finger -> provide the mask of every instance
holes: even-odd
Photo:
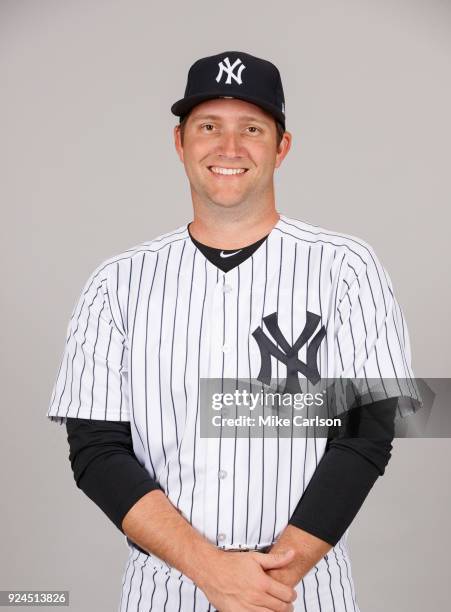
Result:
[[[269,580],[267,588],[264,590],[268,593],[280,600],[287,603],[291,603],[297,599],[297,593],[295,589],[278,581],[272,577],[268,576]]]
[[[259,597],[254,600],[254,605],[259,606],[265,608],[269,608],[273,612],[287,612],[292,606],[291,602],[286,602],[274,597],[268,593],[262,593]]]
[[[289,563],[293,560],[295,554],[294,550],[290,549],[290,550],[278,552],[279,553],[253,553],[252,552],[253,556],[264,569],[269,569],[281,567]]]
[[[292,604],[287,604],[282,602],[277,599],[272,600],[275,603],[271,603],[265,599],[266,600],[259,605],[257,604],[250,606],[249,610],[255,610],[255,612],[262,612],[262,610],[269,610],[272,612],[290,612],[294,609]]]

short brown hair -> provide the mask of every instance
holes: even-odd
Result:
[[[277,135],[277,148],[279,147],[280,143],[285,132],[285,130],[281,123],[274,119],[276,125]],[[188,118],[190,113],[189,113],[185,115],[180,119],[180,133],[181,143],[183,147],[183,145],[184,131],[187,119]]]

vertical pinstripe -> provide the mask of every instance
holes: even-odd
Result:
[[[226,273],[215,267],[192,243],[186,225],[103,261],[90,275],[71,314],[65,345],[46,416],[62,425],[67,417],[130,421],[135,454],[187,520],[209,540],[222,547],[270,545],[283,530],[324,453],[326,437],[250,437],[200,438],[199,386],[201,378],[256,380],[260,367],[260,352],[252,333],[260,325],[265,332],[263,318],[276,311],[281,332],[294,343],[304,327],[308,310],[318,315],[327,333],[318,351],[317,363],[321,378],[394,378],[402,391],[415,397],[408,331],[402,311],[395,298],[389,276],[368,244],[354,237],[336,233],[282,215],[272,231],[251,257]],[[211,608],[203,592],[181,573],[154,555],[144,555],[128,539],[129,557],[124,571],[119,612],[163,610],[207,610]],[[358,612],[345,533],[338,544],[297,584],[296,610],[307,612]],[[286,365],[272,357],[273,375],[277,380],[286,378]],[[299,352],[299,359],[306,361],[307,344]]]

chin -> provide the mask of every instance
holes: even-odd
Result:
[[[232,208],[241,205],[244,200],[242,198],[236,199],[226,199],[216,198],[212,197],[211,200],[214,204],[220,207],[227,208]]]
[[[210,200],[219,206],[230,207],[237,206],[246,200],[246,196],[247,194],[241,191],[234,192],[236,193],[230,192],[227,193],[223,191],[217,190],[216,191],[207,193]]]

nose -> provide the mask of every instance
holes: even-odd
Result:
[[[217,154],[221,155],[228,158],[234,158],[241,157],[246,153],[244,153],[242,144],[240,141],[240,135],[235,131],[229,130],[231,131],[225,131],[221,134],[219,142],[217,144]]]

